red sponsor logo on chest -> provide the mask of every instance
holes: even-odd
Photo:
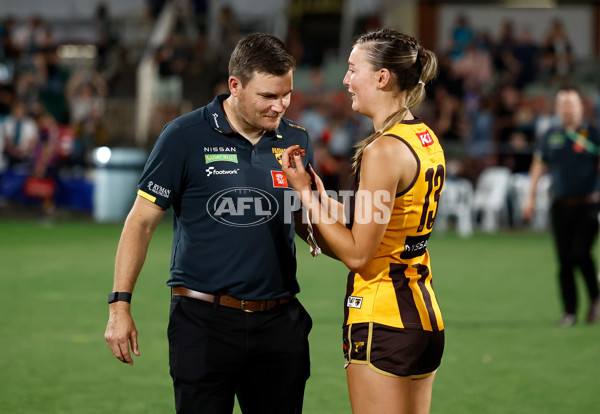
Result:
[[[418,133],[417,134],[417,135],[421,142],[423,147],[426,147],[433,144],[433,139],[427,130],[426,132]]]
[[[272,179],[274,188],[275,187],[282,187],[287,188],[288,186],[287,178],[282,171],[275,171],[271,170]]]

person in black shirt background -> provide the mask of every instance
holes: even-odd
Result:
[[[596,267],[591,254],[591,250],[598,231],[599,195],[597,191],[599,164],[600,135],[598,130],[583,119],[583,105],[579,92],[572,87],[568,86],[560,89],[556,97],[555,108],[561,122],[547,132],[535,156],[530,169],[531,186],[523,213],[526,220],[531,218],[535,209],[535,201],[537,185],[542,175],[548,170],[552,180],[552,191],[551,222],[559,263],[559,281],[564,313],[559,322],[561,326],[571,326],[576,323],[577,293],[574,271],[578,267],[584,278],[590,302],[587,318],[587,323],[594,323],[598,319],[600,304]]]

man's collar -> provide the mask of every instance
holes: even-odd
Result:
[[[209,114],[209,121],[214,129],[215,129],[223,134],[230,134],[234,132],[229,123],[225,115],[223,108],[223,101],[230,96],[227,94],[223,94],[215,97],[211,103],[207,105],[207,107]]]

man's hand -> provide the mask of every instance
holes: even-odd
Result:
[[[527,222],[531,220],[534,214],[535,208],[535,201],[531,200],[527,200],[524,204],[522,213],[523,219]]]
[[[134,363],[129,350],[130,345],[133,352],[136,356],[140,355],[138,348],[137,335],[137,330],[130,313],[130,304],[126,302],[115,302],[110,305],[110,314],[105,334],[105,338],[112,353],[121,361],[130,365]]]

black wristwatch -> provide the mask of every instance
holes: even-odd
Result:
[[[132,297],[132,293],[126,292],[113,292],[109,294],[108,299],[108,303],[110,304],[119,301],[124,301],[130,303]]]

